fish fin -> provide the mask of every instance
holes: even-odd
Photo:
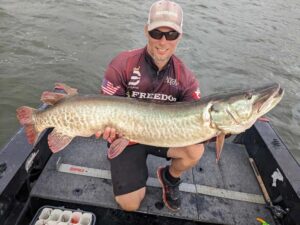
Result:
[[[33,113],[37,110],[36,109],[25,106],[23,106],[19,107],[16,111],[17,117],[21,125],[33,124],[34,122],[32,117]]]
[[[216,142],[217,137],[214,137],[210,139],[202,143],[207,143]],[[226,134],[225,137],[225,139],[231,136],[231,134]]]
[[[108,158],[111,159],[115,158],[116,157],[120,154],[121,154],[128,144],[129,142],[130,141],[124,138],[119,138],[114,141],[113,141],[108,150]]]
[[[54,105],[59,101],[62,99],[66,98],[67,96],[67,95],[62,93],[58,93],[46,91],[44,91],[41,96],[41,100],[42,102],[47,104],[50,105]]]
[[[256,120],[263,122],[270,122],[270,119],[268,117],[264,116],[259,118]]]
[[[25,106],[21,106],[23,107],[19,107],[16,111],[17,113],[17,117],[21,125],[22,125],[25,127],[25,131],[27,139],[30,145],[31,144],[35,144],[37,141],[40,134],[35,128],[34,124],[33,115],[36,110],[36,109]]]
[[[224,143],[225,138],[225,134],[222,133],[216,137],[216,162],[218,162],[220,158]]]
[[[60,89],[64,90],[67,94],[67,95],[71,96],[79,94],[78,93],[78,89],[73,88],[63,83],[55,83],[55,89]]]
[[[25,131],[27,139],[29,143],[30,144],[35,145],[37,143],[38,139],[38,138],[40,135],[40,134],[35,128],[33,124],[29,124],[31,125],[25,125]]]
[[[58,152],[65,148],[73,139],[75,137],[73,137],[63,134],[59,132],[54,128],[54,129],[48,136],[48,143],[50,150],[54,153]]]

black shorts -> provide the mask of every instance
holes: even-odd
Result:
[[[140,144],[137,144],[126,147],[122,153],[116,157],[110,160],[113,189],[115,196],[126,194],[137,190],[141,188],[146,186],[146,182],[148,177],[148,170],[146,162],[148,154],[154,155],[160,157],[168,159],[167,154],[168,148],[149,146]]]

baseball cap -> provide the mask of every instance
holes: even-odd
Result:
[[[182,33],[183,13],[182,9],[179,4],[176,3],[171,1],[166,0],[162,0],[154,3],[152,5],[149,12],[148,21],[148,31],[150,31],[159,27],[165,26],[173,29],[180,33]]]

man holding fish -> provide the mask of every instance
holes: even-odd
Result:
[[[55,86],[65,90],[66,94],[46,91],[42,95],[41,100],[45,103],[53,106],[42,110],[26,106],[22,106],[17,109],[17,118],[24,127],[29,144],[36,144],[43,131],[49,128],[54,128],[47,136],[49,148],[53,153],[59,152],[69,145],[75,137],[103,136],[109,143],[108,155],[111,165],[112,180],[115,198],[120,207],[127,211],[134,211],[138,209],[145,195],[148,174],[146,162],[147,155],[150,154],[172,160],[169,166],[158,168],[157,175],[163,190],[163,199],[167,207],[175,211],[179,209],[181,204],[179,186],[182,173],[193,167],[203,155],[204,147],[201,143],[216,137],[216,159],[219,160],[226,134],[239,134],[252,126],[256,120],[268,112],[280,102],[285,91],[276,83],[257,88],[216,94],[199,99],[200,95],[197,79],[190,71],[174,54],[177,45],[182,36],[182,11],[179,5],[173,2],[164,0],[154,3],[150,9],[148,22],[145,28],[145,34],[148,40],[147,46],[144,48],[121,53],[109,64],[102,84],[101,91],[104,95],[78,95],[77,90],[61,83]],[[149,99],[142,102],[138,99]]]
[[[164,0],[155,2],[151,7],[148,18],[148,22],[145,26],[144,32],[148,42],[145,48],[137,49],[120,53],[117,57],[113,59],[107,68],[100,92],[107,95],[114,95],[148,100],[153,101],[192,101],[200,98],[200,93],[198,83],[193,74],[174,53],[179,42],[182,37],[182,31],[183,13],[181,7],[174,2]],[[193,145],[182,147],[164,148],[144,145],[137,143],[129,143],[126,148],[117,151],[112,148],[108,151],[108,155],[111,165],[112,179],[115,198],[120,207],[127,211],[134,211],[138,209],[145,195],[148,174],[146,160],[148,154],[159,156],[171,160],[170,166],[158,168],[157,175],[163,190],[163,199],[166,206],[172,210],[179,210],[181,201],[179,189],[180,177],[184,172],[196,165],[204,152],[204,148],[202,144]],[[107,127],[103,135],[104,139],[111,143],[120,136],[113,127]]]

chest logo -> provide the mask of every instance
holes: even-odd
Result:
[[[139,84],[140,83],[141,75],[140,70],[139,72],[140,68],[141,67],[135,67],[133,70],[133,74],[131,76],[130,80],[128,84],[130,86],[135,86]]]
[[[168,76],[167,78],[166,76],[166,80],[167,84],[169,84],[171,86],[177,86],[178,85],[177,80],[172,78]]]

